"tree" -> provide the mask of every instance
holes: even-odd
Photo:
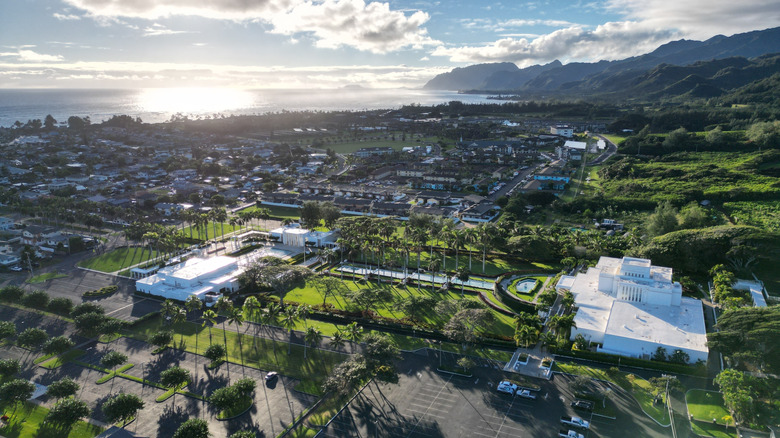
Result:
[[[211,361],[212,367],[215,366],[222,361],[226,360],[226,351],[224,345],[220,344],[211,344],[205,351],[203,355]]]
[[[149,342],[154,345],[160,350],[165,347],[172,342],[173,338],[173,332],[166,330],[160,330],[155,333],[150,337]]]
[[[432,291],[436,290],[435,289],[435,285],[434,278],[435,275],[442,266],[442,262],[437,258],[432,258],[434,259],[431,259],[428,265],[428,269],[430,270],[431,274],[431,283]]]
[[[777,323],[780,319],[780,306],[772,306],[768,307],[743,307],[725,311],[718,319],[717,331],[708,334],[708,345],[710,349],[717,349],[725,356],[733,366],[742,362],[747,362],[760,369],[766,369],[770,372],[780,371],[780,345],[776,342],[780,337],[780,327]]]
[[[112,369],[112,374],[116,375],[116,367],[121,365],[127,362],[128,358],[126,354],[116,351],[110,351],[101,358],[100,363],[105,367]],[[113,391],[113,387],[114,379],[112,379],[112,383],[111,392]]]
[[[49,303],[50,299],[49,295],[45,291],[41,290],[36,290],[24,295],[21,300],[22,304],[27,307],[43,310],[46,309]]]
[[[121,423],[123,429],[127,423],[137,415],[137,412],[143,408],[145,404],[143,400],[138,395],[130,393],[120,393],[104,402],[101,407],[106,419],[111,423]]]
[[[304,359],[306,359],[306,354],[307,350],[305,346],[310,345],[315,348],[320,342],[322,340],[323,336],[320,330],[313,326],[311,327],[307,327],[304,337]]]
[[[70,314],[71,318],[76,318],[81,315],[91,313],[103,314],[105,313],[104,309],[100,305],[90,302],[86,302],[78,305],[74,307]]]
[[[299,319],[299,315],[295,308],[289,306],[284,309],[281,322],[282,327],[288,330],[290,337],[288,344],[288,355],[291,354],[292,338],[293,331]]]
[[[652,356],[652,360],[658,361],[662,361],[662,362],[667,360],[667,354],[666,349],[662,346],[658,346],[656,350],[653,354]]]
[[[649,379],[649,382],[653,388],[655,394],[659,394],[665,392],[667,388],[671,391],[673,390],[684,391],[685,389],[684,385],[674,376],[663,376],[661,377],[654,377]]]
[[[329,346],[330,345],[333,347],[338,351],[344,344],[345,346],[345,339],[343,333],[340,331],[336,331],[331,338],[329,342]]]
[[[101,313],[86,313],[78,315],[74,319],[74,325],[81,334],[87,337],[92,337],[100,334],[100,329],[101,327],[108,317],[107,317]]]
[[[20,346],[31,349],[36,349],[40,347],[48,340],[48,336],[46,332],[40,329],[36,328],[27,328],[17,336],[17,344]]]
[[[199,419],[190,419],[186,421],[177,429],[172,438],[209,438],[211,435],[208,429],[208,424],[205,420]]]
[[[21,367],[20,362],[15,359],[2,359],[0,362],[0,376],[7,378],[16,374],[20,371]]]
[[[493,315],[487,309],[466,309],[458,311],[455,315],[453,315],[444,327],[443,331],[445,335],[453,340],[462,344],[464,348],[468,344],[474,343],[478,338],[478,332],[484,329],[486,325],[493,321]]]
[[[72,348],[76,343],[69,338],[64,336],[58,336],[48,339],[44,344],[42,350],[45,354],[60,354]]]
[[[43,124],[43,125],[46,129],[50,130],[56,127],[57,122],[51,114],[48,114],[45,118]]]
[[[249,378],[241,378],[232,385],[237,389],[238,393],[245,397],[250,397],[256,388],[256,380]]]
[[[227,319],[228,323],[236,326],[236,331],[238,335],[239,347],[239,353],[240,353],[242,368],[243,366],[243,356],[242,335],[240,330],[240,326],[242,326],[244,321],[244,315],[242,309],[236,308],[231,308],[229,311],[229,315]],[[243,373],[243,367],[242,370]],[[228,373],[229,376],[229,370]]]
[[[174,390],[174,405],[175,401],[176,392],[189,384],[192,379],[190,372],[187,370],[178,366],[174,366],[164,371],[160,374],[160,383],[165,386]]]
[[[68,315],[73,309],[74,305],[72,300],[68,298],[64,297],[57,297],[51,299],[48,305],[48,311],[61,315]]]
[[[19,404],[31,398],[36,386],[30,381],[23,379],[14,379],[3,384],[0,388],[0,398],[5,402],[14,404],[14,412],[15,412]]]
[[[465,371],[467,371],[471,369],[475,366],[475,364],[474,360],[467,356],[463,356],[456,361],[456,363],[459,367]]]
[[[80,387],[73,379],[66,377],[51,383],[46,389],[46,394],[53,398],[58,399],[74,396],[78,391]]]
[[[351,341],[355,343],[359,343],[362,339],[363,335],[363,327],[360,326],[354,321],[347,325],[344,331],[345,337]]]
[[[212,406],[221,411],[227,410],[233,408],[238,405],[242,397],[241,395],[233,385],[215,390],[209,398],[208,401]]]
[[[676,229],[678,225],[678,218],[677,220],[678,210],[668,201],[658,204],[653,214],[650,215],[647,220],[647,231],[654,236],[658,236],[666,234]]]
[[[216,323],[217,313],[210,309],[208,309],[203,312],[202,317],[203,323],[202,321],[202,326],[208,325],[209,331],[209,341],[211,347],[212,345],[212,326]]]
[[[16,335],[16,327],[14,323],[10,321],[0,321],[0,340],[6,339],[12,337]]]
[[[234,433],[228,436],[230,437],[227,438],[256,438],[257,436],[255,432],[246,430],[242,430],[244,431],[239,431]]]
[[[349,297],[354,303],[363,308],[364,314],[368,315],[371,310],[378,304],[390,300],[393,295],[390,289],[382,287],[376,288],[362,288],[349,292]]]
[[[466,282],[468,282],[470,278],[470,269],[469,269],[464,266],[463,266],[457,269],[457,278],[461,283],[461,297],[463,297],[464,293],[464,289]]]
[[[399,297],[393,304],[393,309],[404,313],[409,318],[413,320],[419,321],[423,315],[431,310],[436,304],[436,299],[429,296],[424,296],[413,295],[406,297]]]
[[[754,378],[740,371],[732,369],[725,369],[716,376],[714,383],[718,385],[723,395],[724,403],[734,419],[738,421],[750,421],[754,418],[755,410],[753,402],[756,396]]]
[[[325,275],[322,275],[315,277],[314,286],[319,290],[323,297],[323,306],[325,306],[328,297],[334,297],[338,294],[341,295],[349,291],[345,284],[340,280],[336,278]]]
[[[760,147],[758,148],[773,148],[780,145],[780,121],[775,120],[770,122],[759,122],[750,126],[746,132],[747,139]]]
[[[90,410],[86,402],[73,398],[65,398],[59,400],[46,416],[46,422],[56,425],[63,429],[67,429],[83,418],[89,416]]]
[[[315,201],[307,201],[302,204],[300,211],[300,215],[303,226],[307,228],[313,228],[318,226],[321,218],[320,213],[320,204]]]
[[[669,361],[673,363],[683,364],[687,364],[690,360],[689,354],[682,350],[676,348],[669,357]]]
[[[18,286],[14,285],[10,285],[4,287],[0,289],[0,301],[6,302],[13,303],[19,302],[24,295],[24,289]]]

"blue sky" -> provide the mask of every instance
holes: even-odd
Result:
[[[409,0],[382,2],[363,0],[5,0],[0,18],[0,88],[49,87],[109,88],[181,86],[263,88],[339,87],[350,83],[370,87],[419,87],[436,74],[461,66],[485,62],[515,62],[519,67],[558,60],[563,62],[617,59],[648,52],[668,41],[682,38],[705,39],[718,34],[729,34],[780,26],[780,7],[777,0],[692,0],[516,1]]]

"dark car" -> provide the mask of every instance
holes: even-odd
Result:
[[[579,409],[587,411],[592,411],[594,406],[594,402],[587,400],[579,400],[579,399],[571,402],[571,406],[576,409]]]

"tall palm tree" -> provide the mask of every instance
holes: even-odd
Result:
[[[203,321],[202,326],[208,325],[209,331],[209,345],[212,345],[212,332],[211,327],[215,324],[217,316],[216,312],[210,309],[206,309],[201,316]]]
[[[236,325],[236,331],[238,336],[239,346],[239,350],[242,367],[242,371],[245,376],[244,366],[243,355],[242,334],[240,328],[245,320],[244,317],[243,309],[237,308],[233,307],[235,308],[231,308],[228,318],[228,323]],[[229,378],[229,371],[228,373],[228,380]]]
[[[457,271],[457,278],[461,283],[461,297],[463,297],[464,293],[465,284],[470,278],[470,270],[464,267],[460,267]]]
[[[455,270],[457,271],[459,267],[459,249],[464,246],[467,238],[465,228],[461,230],[456,228],[452,229],[451,240],[450,242],[456,253],[455,256]]]
[[[221,240],[224,240],[225,237],[224,232],[224,222],[228,219],[228,215],[224,207],[219,207],[214,209],[214,218],[216,222],[219,222],[221,230]]]
[[[343,346],[345,345],[345,338],[342,332],[340,331],[336,331],[329,341],[329,344],[338,350]]]
[[[223,295],[218,298],[218,299],[214,306],[214,308],[218,313],[223,315],[222,321],[223,338],[226,354],[228,350],[226,335],[225,323],[227,318],[223,316],[226,315],[231,315],[234,309],[233,303],[230,299]],[[228,380],[229,378],[229,361],[226,361],[227,366]]]
[[[428,268],[430,270],[431,274],[432,292],[435,291],[435,285],[434,278],[435,274],[441,267],[441,261],[437,258],[432,258],[429,263]]]
[[[346,338],[355,343],[359,343],[362,339],[363,335],[363,328],[354,321],[347,325],[344,331]]]
[[[170,299],[166,299],[161,306],[161,314],[162,318],[161,322],[161,326],[167,322],[170,322],[173,317],[178,311],[179,307]]]
[[[272,303],[268,305],[265,313],[260,317],[262,317],[262,321],[268,328],[271,335],[272,341],[272,347],[275,355],[275,349],[276,343],[275,341],[274,330],[271,329],[271,325],[277,322],[282,312],[282,309],[280,305],[276,303]]]
[[[322,341],[323,336],[320,330],[313,326],[311,327],[307,327],[305,334],[304,341],[304,360],[307,356],[307,350],[306,348],[307,344],[311,344],[313,348],[318,345]]]
[[[250,296],[245,300],[243,305],[242,310],[246,316],[249,320],[256,323],[255,326],[256,327],[255,336],[253,336],[253,349],[257,350],[256,349],[256,339],[258,334],[259,326],[258,322],[261,310],[261,305],[258,299],[254,296]]]
[[[203,306],[203,302],[195,295],[190,295],[185,302],[185,307],[189,313],[193,313],[201,310]],[[199,337],[196,331],[196,337],[195,335],[196,342],[195,351],[198,352],[198,341]],[[196,355],[196,362],[197,360],[197,353]],[[196,364],[197,367],[197,361]]]
[[[288,355],[291,354],[292,338],[293,331],[299,318],[297,310],[291,306],[287,306],[282,313],[281,326],[288,330],[290,338],[288,342]]]

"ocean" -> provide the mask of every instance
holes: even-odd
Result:
[[[268,90],[203,89],[0,89],[0,127],[11,127],[16,120],[25,123],[31,119],[44,119],[49,113],[59,122],[66,122],[69,116],[89,117],[93,123],[98,123],[116,115],[128,115],[141,118],[143,122],[154,123],[168,121],[174,114],[181,114],[193,118],[217,115],[232,115],[259,114],[282,111],[323,111],[393,109],[410,104],[430,105],[455,101],[466,103],[490,102],[485,95],[458,94],[454,92],[407,89]]]

